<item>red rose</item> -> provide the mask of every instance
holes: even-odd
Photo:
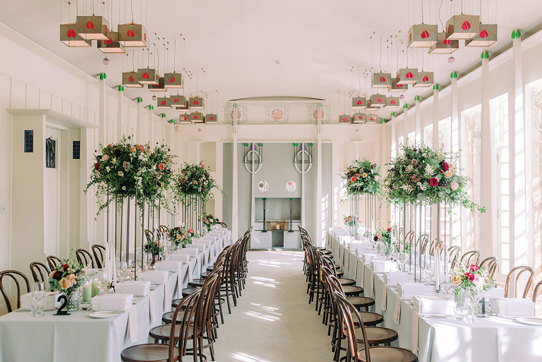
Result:
[[[193,229],[191,228],[189,228],[188,231],[189,233],[193,233]]]
[[[136,145],[136,149],[141,152],[145,151],[144,150],[144,146],[142,145]]]
[[[157,166],[160,171],[163,171],[165,167],[163,163],[159,163]]]
[[[53,279],[58,280],[60,280],[62,277],[62,272],[58,271],[55,271],[53,275]]]
[[[387,230],[388,232],[392,232],[390,231],[393,229],[389,228]]]
[[[355,182],[356,181],[356,177],[352,177],[350,180],[352,181],[350,182]]]
[[[63,267],[64,270],[68,270],[69,268],[69,264],[64,264]]]
[[[95,170],[98,170],[100,166],[100,164],[98,163],[96,163],[94,164]]]
[[[434,178],[431,178],[429,182],[430,186],[434,187],[438,186],[438,181],[437,179],[433,177]]]
[[[350,171],[350,175],[354,175],[354,172],[352,171]]]
[[[474,271],[478,271],[479,270],[479,266],[477,265],[471,265],[469,269],[474,272]]]
[[[444,171],[448,171],[449,169],[449,164],[445,162],[444,161],[442,168]]]
[[[466,274],[465,272],[465,276],[469,281],[473,281],[474,279],[474,274],[469,272],[467,272]]]

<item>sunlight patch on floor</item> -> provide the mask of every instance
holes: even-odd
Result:
[[[262,359],[259,358],[245,353],[240,352],[236,352],[232,354],[232,356],[233,360],[237,362],[270,362],[270,361]]]
[[[280,317],[254,311],[246,311],[244,314],[248,316],[266,321],[273,322],[280,320]]]

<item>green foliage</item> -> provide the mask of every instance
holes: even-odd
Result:
[[[188,244],[192,244],[192,239],[195,235],[194,230],[190,228],[184,226],[179,227],[175,227],[169,230],[168,237],[174,245],[184,247]]]
[[[209,168],[204,166],[203,163],[195,164],[186,164],[185,162],[184,166],[176,177],[175,184],[175,190],[180,200],[186,195],[191,196],[196,196],[201,198],[204,200],[208,200],[212,195],[212,189],[219,189],[218,186],[213,178],[210,174]]]
[[[380,173],[380,168],[376,165],[367,160],[359,161],[361,160],[355,160],[352,165],[348,166],[342,177],[346,182],[346,186],[347,194],[350,195],[368,194],[375,195],[380,194],[380,185],[379,181]]]
[[[61,264],[50,272],[48,278],[51,291],[57,291],[62,292],[68,295],[75,291],[84,284],[85,276],[85,271],[82,265],[77,261],[73,252],[73,250],[69,259],[63,260]]]

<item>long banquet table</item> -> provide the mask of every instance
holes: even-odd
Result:
[[[365,295],[375,298],[374,311],[384,315],[384,321],[381,326],[396,330],[400,336],[394,345],[411,350],[416,353],[420,362],[459,362],[476,361],[485,362],[542,361],[542,327],[520,324],[512,319],[494,316],[477,319],[472,325],[451,317],[427,317],[418,314],[412,302],[398,298],[397,288],[386,285],[384,273],[375,273],[370,264],[363,262],[361,256],[363,252],[357,254],[348,247],[349,240],[339,229],[334,229],[328,234],[326,248],[332,251],[335,260],[343,269],[346,277],[355,279],[357,283],[365,288]],[[400,303],[399,322],[396,312],[399,307],[396,303]]]
[[[221,250],[232,243],[230,230],[216,229],[203,237],[194,241],[193,245],[189,249],[197,249],[197,256],[181,267],[181,275],[170,271],[168,281],[170,293],[166,293],[165,284],[153,285],[149,294],[144,297],[136,297],[131,308],[127,311],[106,319],[91,319],[84,310],[75,312],[68,316],[56,316],[49,310],[44,317],[36,318],[32,317],[29,311],[15,311],[0,317],[0,362],[26,362],[30,361],[73,362],[93,362],[100,361],[109,362],[120,361],[120,352],[130,345],[149,342],[148,331],[161,323],[161,318],[166,308],[170,308],[172,300],[178,297],[179,290],[186,287],[189,281],[200,276],[201,271],[208,265],[213,263]]]

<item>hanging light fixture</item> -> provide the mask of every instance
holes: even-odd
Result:
[[[459,40],[450,40],[446,38],[446,32],[438,32],[437,42],[429,49],[429,54],[450,54],[454,52],[459,49]]]
[[[410,68],[406,67],[408,68],[400,68],[397,73],[397,84],[402,85],[415,84],[417,80],[418,74],[418,70],[415,68]]]
[[[188,108],[185,97],[181,95],[175,95],[170,97],[170,106],[173,108],[182,109],[186,109]]]
[[[97,45],[98,49],[104,53],[123,53],[125,52],[120,43],[118,40],[118,32],[109,32],[108,35],[108,39],[106,40],[99,40],[97,41]]]
[[[170,102],[170,98],[168,97],[158,97],[157,100],[157,108],[163,109],[167,109],[171,108]]]
[[[461,6],[461,14],[452,16],[446,23],[446,39],[451,40],[467,40],[471,39],[479,33],[480,29],[480,16],[463,14],[463,0]]]
[[[83,39],[92,40],[107,40],[109,31],[109,24],[107,20],[102,16],[91,15],[93,16],[77,16],[77,32]]]
[[[398,84],[398,79],[396,78],[392,78],[391,82],[391,86],[390,91],[392,94],[398,94],[406,92],[408,90],[408,86],[405,84]]]
[[[387,98],[385,95],[382,95],[377,93],[370,96],[368,106],[370,108],[381,108],[386,106]]]
[[[142,84],[147,85],[158,85],[159,83],[159,78],[156,72],[156,69],[150,68],[139,68],[138,71],[139,82]]]
[[[164,85],[164,77],[159,77],[158,80],[157,84],[152,84],[148,85],[148,89],[152,92],[166,92],[166,89]]]
[[[142,24],[132,23],[119,24],[118,28],[119,40],[120,44],[126,47],[147,47],[147,37],[145,28]]]
[[[339,123],[346,124],[351,122],[351,118],[350,116],[346,114],[341,114],[343,115],[339,115]]]
[[[367,117],[367,123],[381,123],[381,117],[375,114],[369,114]]]
[[[421,24],[415,24],[410,27],[408,34],[408,39],[407,48],[429,48],[434,45],[437,41],[438,26],[434,25],[424,24],[424,9],[423,0],[421,0]]]
[[[213,113],[210,113],[205,115],[205,122],[208,123],[217,123],[218,121],[217,114]]]
[[[367,106],[367,99],[364,97],[353,97],[352,100],[352,108],[355,109],[365,109]]]
[[[412,87],[421,88],[432,87],[432,86],[434,82],[434,73],[432,72],[428,72],[422,71],[418,73],[417,83]]]
[[[60,24],[60,41],[66,45],[70,47],[91,47],[91,41],[85,39],[78,35],[76,30],[77,26],[75,23],[69,23],[65,24]]]
[[[175,37],[174,52],[174,61],[173,72],[170,72],[164,73],[165,85],[166,88],[183,88],[183,82],[182,73],[176,72],[176,65],[177,61],[176,57],[177,53],[177,44],[176,39]],[[184,46],[184,42],[183,40],[183,44]],[[182,33],[181,36],[182,38]]]
[[[372,88],[387,88],[391,86],[391,74],[382,72],[372,73]]]
[[[204,115],[200,112],[193,112],[189,114],[189,120],[193,123],[203,123],[205,122]]]
[[[189,118],[189,114],[187,113],[182,113],[184,114],[180,114],[179,118],[179,122],[182,123],[186,124],[191,123]]]
[[[465,41],[465,45],[469,47],[489,47],[497,41],[497,24],[480,24],[480,30],[478,34],[471,39]]]
[[[360,113],[355,113],[352,117],[352,121],[350,121],[354,124],[362,124],[367,123],[367,115],[368,114],[359,112]]]
[[[204,106],[204,99],[201,97],[190,97],[189,100],[189,108],[192,109],[202,109]]]
[[[399,97],[395,97],[391,96],[393,97],[387,97],[386,100],[386,107],[392,108],[395,107],[399,107],[400,103]]]
[[[134,51],[132,51],[132,71],[124,72],[122,74],[122,85],[123,85],[127,88],[142,88],[143,86],[139,82],[139,78],[138,74],[139,73],[134,70]]]

